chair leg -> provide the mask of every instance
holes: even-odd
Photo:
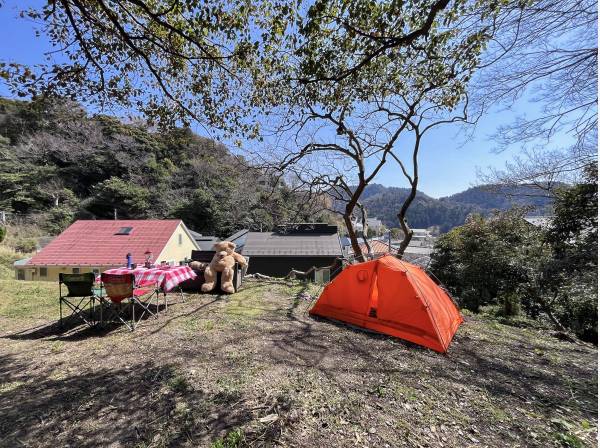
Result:
[[[120,320],[129,330],[133,332],[135,329],[135,317],[134,310],[130,301],[125,307],[126,310],[131,307],[132,316],[131,321],[127,321],[121,317],[123,313],[123,307],[122,303],[123,302],[119,303],[119,313],[117,316],[118,320]]]
[[[60,317],[60,324],[62,329],[64,326],[64,318],[62,309],[63,301],[72,312],[71,315],[75,315],[81,319],[84,323],[91,327],[94,326],[93,319],[93,310],[90,314],[90,318],[89,320],[84,316],[86,305],[88,308],[93,301],[92,297],[85,297],[81,298],[77,304],[71,302],[66,298],[62,297],[59,299]]]
[[[90,311],[90,320],[93,326],[96,326],[97,322],[95,316],[96,312],[95,311],[95,298],[93,297],[91,297],[89,301]]]
[[[99,326],[102,327],[103,325],[103,317],[104,300],[101,298],[99,298],[100,308],[100,317]]]
[[[157,319],[159,318],[160,306],[160,299],[159,292],[158,288],[155,292],[156,298],[156,314],[155,318]]]
[[[135,296],[132,300],[132,306],[135,308],[136,305],[142,308],[142,310],[141,314],[137,320],[139,322],[144,316],[147,313],[152,316],[156,318],[158,317],[156,313],[152,312],[149,307],[149,305],[151,305],[152,300],[152,296],[148,297],[147,298],[147,302],[141,300],[136,297]]]
[[[130,331],[134,331],[134,327],[129,319],[123,319],[123,307],[122,303],[114,303],[103,300],[103,304],[101,310],[102,316],[101,318],[102,322],[111,318],[119,321],[127,327]],[[107,316],[105,319],[104,312],[105,308],[107,312]]]

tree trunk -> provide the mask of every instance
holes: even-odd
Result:
[[[412,202],[416,196],[417,188],[417,181],[411,183],[411,191],[409,195],[404,202],[398,215],[399,222],[404,234],[403,239],[396,255],[397,258],[401,259],[413,236],[413,232],[408,225],[406,221],[406,214]]]
[[[567,334],[568,333],[567,329],[563,326],[553,313],[549,305],[543,297],[539,294],[534,293],[536,299],[549,319],[555,327],[557,331]]]
[[[343,218],[347,228],[348,234],[356,259],[360,261],[364,261],[363,253],[358,242],[357,236],[352,224],[351,216],[346,213],[343,216]]]
[[[362,226],[363,226],[362,235],[364,243],[367,249],[367,253],[370,255],[372,254],[372,249],[368,240],[368,232],[367,215],[366,211],[361,203],[357,203],[357,207],[358,205],[360,212],[361,210]]]
[[[405,200],[397,216],[404,235],[396,256],[397,258],[401,259],[413,236],[413,232],[408,225],[406,221],[406,214],[416,195],[417,191],[419,176],[418,154],[420,146],[421,137],[421,133],[417,131],[416,133],[412,156],[413,175],[409,176],[400,159],[396,158],[401,168],[403,173],[408,180],[411,186],[410,192],[408,196]]]
[[[352,224],[352,215],[362,193],[366,186],[366,184],[363,177],[360,177],[358,185],[352,194],[349,201],[346,205],[343,217],[348,233],[354,253],[356,259],[360,261],[365,261],[362,251],[359,244],[357,235]]]

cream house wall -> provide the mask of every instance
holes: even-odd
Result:
[[[15,278],[30,281],[50,281],[54,282],[58,281],[59,275],[61,273],[73,273],[74,269],[78,269],[80,273],[95,272],[100,273],[108,269],[118,267],[117,265],[93,266],[79,266],[75,265],[63,266],[36,266],[27,265],[15,267]],[[42,275],[44,267],[46,270],[46,276]],[[19,277],[19,271],[23,271],[22,278]]]
[[[183,223],[180,223],[161,252],[157,257],[155,253],[155,262],[159,263],[162,261],[179,263],[178,262],[191,257],[192,250],[199,250],[197,244],[185,227]]]

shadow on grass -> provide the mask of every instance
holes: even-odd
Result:
[[[81,340],[93,337],[100,337],[105,336],[117,330],[130,331],[124,324],[104,309],[103,312],[103,320],[102,324],[97,323],[93,325],[87,324],[80,316],[73,314],[68,315],[65,313],[63,319],[14,332],[1,336],[3,338],[15,340],[32,340],[45,339],[74,341]],[[100,305],[96,305],[94,308],[85,310],[82,314],[88,322],[93,322],[98,320],[100,315]],[[136,309],[136,325],[141,324],[145,321],[154,319],[156,317],[146,312],[141,315],[141,310],[138,306]],[[158,316],[163,315],[165,311],[164,304],[149,306],[150,310]],[[125,321],[129,321],[131,314],[130,310],[126,312],[118,313]]]
[[[223,435],[224,431],[241,425],[252,419],[252,410],[234,402],[240,397],[225,394],[211,395],[195,389],[171,366],[158,366],[150,362],[133,365],[128,368],[111,369],[107,367],[90,372],[53,376],[41,375],[25,377],[21,374],[23,366],[12,357],[0,356],[0,371],[4,387],[0,390],[0,446],[7,446],[70,446],[85,447],[108,446],[144,446],[152,442],[161,446],[179,446],[186,442],[192,446],[205,445]]]

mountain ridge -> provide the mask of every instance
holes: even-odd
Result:
[[[407,219],[410,226],[417,228],[426,228],[438,225],[442,233],[463,224],[467,216],[472,213],[479,213],[488,215],[495,210],[507,210],[513,207],[521,207],[530,208],[530,214],[536,214],[545,215],[549,214],[552,201],[551,197],[540,195],[540,190],[532,186],[523,185],[518,187],[510,187],[498,185],[484,185],[470,188],[452,195],[436,199],[421,191],[418,192],[407,214]],[[364,191],[361,200],[367,211],[368,217],[377,217],[388,227],[399,227],[396,215],[403,202],[410,192],[410,188],[394,187],[389,187],[379,184],[370,184]]]

